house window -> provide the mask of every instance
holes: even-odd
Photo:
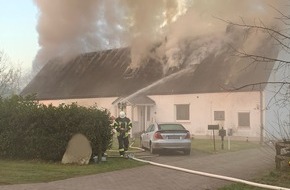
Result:
[[[225,119],[225,112],[223,111],[214,111],[214,120],[219,121],[224,121]]]
[[[176,107],[176,120],[187,120],[191,119],[189,117],[190,114],[189,113],[189,104],[179,104],[175,105]]]
[[[238,115],[238,126],[241,127],[250,127],[250,112],[239,112]]]

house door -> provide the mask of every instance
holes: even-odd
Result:
[[[138,106],[138,119],[139,123],[140,127],[139,125],[140,132],[144,132],[148,126],[151,120],[151,110],[152,106]]]
[[[138,116],[139,126],[140,132],[145,131],[145,113],[146,109],[145,111],[146,107],[144,106],[138,106]]]

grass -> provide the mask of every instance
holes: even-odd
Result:
[[[216,142],[216,150],[214,150],[214,145],[213,140],[197,139],[196,139],[192,141],[192,146],[193,150],[197,150],[197,151],[211,154],[212,153],[222,153],[232,151],[236,151],[254,148],[258,148],[260,147],[259,142],[241,141],[231,141],[230,144],[230,150],[228,150],[228,142],[224,140],[224,148],[222,151],[221,146],[222,143],[220,139],[216,139],[215,144]],[[287,167],[282,170],[274,170],[269,172],[260,178],[254,179],[251,181],[259,183],[272,185],[277,186],[290,188],[290,167],[285,166]],[[219,190],[264,190],[264,188],[260,188],[247,185],[245,184],[236,183],[229,185],[222,188],[219,188]]]
[[[253,179],[254,182],[271,185],[282,187],[290,188],[290,167],[284,169],[279,171],[278,170],[272,171],[258,179]],[[222,188],[219,188],[219,190],[264,190],[264,188],[261,188],[250,186],[243,184],[238,184],[234,183],[236,184],[229,185]]]
[[[258,142],[244,141],[234,141],[232,139],[228,145],[228,141],[224,140],[224,149],[222,149],[222,141],[219,139],[215,139],[215,150],[214,147],[214,141],[211,139],[196,139],[192,140],[192,149],[202,152],[209,153],[222,153],[227,152],[238,151],[248,149],[261,147],[260,146]]]
[[[136,167],[144,165],[145,164],[133,160],[120,158],[108,158],[106,162],[102,162],[98,164],[92,163],[88,165],[81,166],[77,165],[64,165],[59,163],[36,161],[7,160],[0,160],[0,185],[11,184],[36,183],[34,182],[46,182],[65,179],[74,177],[94,174]],[[214,151],[213,144],[213,140],[194,139],[192,142],[192,150],[207,154],[218,153],[222,153],[230,151],[236,151],[246,149],[259,147],[258,143],[242,141],[232,141],[230,150],[227,149],[227,144],[225,141],[224,150],[221,149],[221,141],[218,139],[216,139],[216,151]],[[112,150],[118,150],[118,144],[114,138]],[[283,178],[284,177],[282,173],[273,173],[272,176],[279,178]],[[139,139],[135,139],[133,146],[138,147],[140,143]],[[118,155],[118,152],[113,152],[112,155]],[[133,141],[131,138],[130,145]]]
[[[65,179],[80,176],[88,175],[119,170],[127,168],[131,168],[144,165],[145,164],[136,161],[122,158],[113,158],[99,164],[92,164],[80,166],[81,165],[64,165],[60,163],[52,163],[37,161],[31,161],[9,160],[0,160],[0,185],[11,184],[33,183],[38,182],[46,182]]]
[[[59,163],[38,161],[16,160],[0,160],[0,185],[17,184],[31,183],[42,182],[47,182],[75,177],[107,172],[136,167],[141,166],[146,164],[129,159],[119,158],[108,158],[106,162],[102,162],[98,164],[94,163],[90,163],[89,165],[72,165],[70,164],[66,165]],[[113,145],[112,149],[117,150],[118,148],[117,146],[118,144],[116,139],[114,139]],[[139,146],[137,141],[133,146]],[[118,152],[114,152],[113,155],[119,155]]]

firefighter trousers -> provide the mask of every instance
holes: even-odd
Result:
[[[120,155],[123,155],[124,157],[125,152],[128,150],[129,146],[129,139],[128,135],[127,137],[125,137],[121,135],[116,138],[118,138],[119,150]]]

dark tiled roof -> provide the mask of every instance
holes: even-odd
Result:
[[[163,78],[163,70],[161,64],[153,60],[149,60],[147,64],[143,64],[137,71],[130,73],[127,69],[131,61],[129,48],[116,49],[84,54],[79,56],[73,60],[64,64],[56,62],[51,62],[45,65],[35,77],[23,90],[21,95],[36,94],[38,99],[62,99],[81,98],[104,97],[125,97]],[[196,93],[223,92],[248,84],[268,81],[269,76],[274,64],[275,63],[252,63],[251,60],[244,59],[234,56],[228,51],[223,51],[223,53],[217,54],[211,54],[199,64],[194,72],[187,72],[167,80],[157,85],[153,85],[142,95],[150,95],[181,94]],[[272,47],[270,44],[263,44],[263,51],[270,53],[276,57],[277,51],[273,51]],[[240,89],[239,91],[263,90],[264,86],[256,86]]]
[[[133,75],[127,72],[127,69],[130,63],[130,51],[128,48],[109,50],[103,52],[89,53],[82,55],[71,61],[63,64],[56,62],[51,62],[45,65],[29,84],[25,87],[20,95],[37,94],[37,99],[60,99],[79,98],[102,97],[113,97],[126,96],[145,86],[150,84],[162,76],[162,71],[155,62],[151,62],[142,67]]]
[[[243,59],[238,59],[234,57],[229,58],[224,55],[216,56],[212,55],[202,62],[204,63],[198,65],[195,71],[190,72],[190,71],[178,76],[168,80],[166,83],[154,86],[147,94],[179,94],[220,92],[233,91],[237,88],[241,87],[248,84],[252,84],[264,82],[268,81],[271,71],[273,67],[273,63],[253,63],[251,62],[245,63]],[[245,88],[240,89],[237,91],[257,91],[265,89],[265,85],[257,85],[255,86],[249,86]]]

